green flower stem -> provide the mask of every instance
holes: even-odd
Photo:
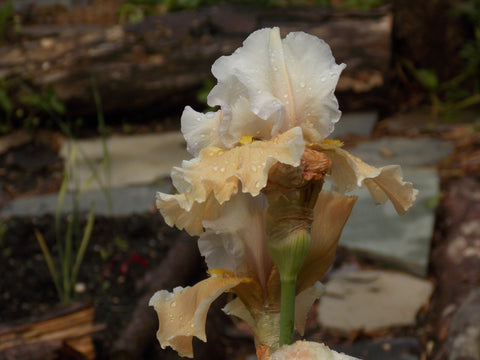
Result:
[[[281,296],[280,331],[279,346],[288,345],[293,344],[294,325],[295,305],[296,283],[296,278],[288,278],[286,279],[281,279]]]
[[[297,224],[304,225],[304,220],[301,216],[299,221],[298,218],[288,219],[288,217],[281,220],[277,218],[278,226],[273,225],[271,221],[267,227],[267,249],[279,272],[281,285],[280,312],[280,327],[279,346],[293,344],[295,308],[296,286],[297,277],[306,257],[311,244],[311,238],[308,230],[304,228],[295,228]]]

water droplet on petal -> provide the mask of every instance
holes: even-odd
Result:
[[[218,166],[214,165],[216,166],[213,166],[213,170],[216,171],[218,170]]]
[[[257,168],[253,165],[252,164],[251,169],[254,173],[255,172],[257,171]]]
[[[170,305],[172,308],[176,307],[176,302],[174,301],[170,303]]]
[[[220,170],[220,172],[223,172],[221,173],[225,172],[225,168],[223,167],[221,167]]]
[[[300,87],[303,88],[305,87],[305,83],[304,82],[300,82]]]
[[[257,189],[261,187],[261,184],[258,180],[256,183],[255,181],[255,186]]]

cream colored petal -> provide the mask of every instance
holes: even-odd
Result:
[[[222,310],[228,315],[232,315],[237,317],[243,320],[253,329],[255,328],[255,320],[245,305],[238,297],[228,303]]]
[[[225,122],[222,126],[224,134],[229,132],[230,121],[234,122],[231,105],[237,102],[238,97],[248,98],[250,102],[249,109],[260,118],[267,121],[272,136],[296,126],[301,126],[308,142],[320,141],[330,134],[341,113],[338,109],[338,102],[333,94],[340,73],[345,66],[336,64],[328,45],[320,39],[302,32],[292,32],[282,41],[278,28],[267,28],[254,32],[245,40],[244,44],[231,55],[222,57],[216,61],[212,68],[212,72],[218,80],[218,84],[212,89],[208,99],[211,106],[220,105],[225,112]]]
[[[339,238],[354,205],[357,199],[357,196],[346,196],[334,192],[323,190],[319,195],[313,213],[313,220],[311,234],[311,246],[306,259],[297,279],[297,292],[300,292],[310,287],[323,276],[330,266],[334,258]]]
[[[392,202],[398,214],[401,215],[408,211],[413,204],[419,191],[414,189],[412,183],[403,181],[401,168],[397,165],[391,165],[380,168],[376,168],[367,164],[357,157],[354,156],[337,146],[324,145],[320,145],[316,147],[326,153],[332,161],[331,173],[329,179],[335,186],[338,191],[343,192],[349,191],[356,187],[366,187],[370,192],[374,200],[378,204],[384,203],[388,199]]]
[[[212,112],[208,112],[205,114],[197,112],[188,106],[184,110],[181,119],[181,130],[187,143],[187,149],[192,155],[197,156],[202,148],[214,146],[222,148],[223,145],[220,139],[220,125],[222,118],[222,111]]]
[[[332,350],[323,344],[314,342],[304,341],[298,341],[293,344],[283,346],[271,355],[270,360],[345,360],[360,360],[358,359]]]
[[[314,301],[318,299],[323,295],[325,291],[325,287],[321,283],[317,281],[314,285],[304,290],[296,296],[295,301],[295,327],[299,333],[303,336],[305,329],[307,315],[311,308]]]
[[[193,358],[193,353],[192,340],[194,336],[205,342],[206,341],[205,324],[207,313],[212,302],[216,299],[223,293],[229,291],[240,283],[249,282],[248,278],[215,276],[199,282],[192,287],[174,289],[173,293],[162,290],[155,293],[150,300],[149,305],[154,307],[159,319],[159,329],[157,332],[157,337],[162,348],[169,346],[180,354],[178,355]]]
[[[238,275],[247,276],[254,279],[265,289],[268,277],[273,266],[265,246],[265,213],[267,205],[265,197],[261,195],[254,197],[248,194],[235,194],[225,205],[222,210],[221,216],[212,221],[203,221],[205,232],[200,237],[198,241],[200,252],[204,257],[209,268],[220,268],[230,270]]]
[[[266,186],[269,169],[278,161],[289,165],[298,166],[304,150],[304,142],[301,129],[296,127],[268,141],[255,141],[249,144],[235,147],[226,151],[216,148],[206,148],[201,151],[198,159],[183,162],[182,168],[173,168],[172,173],[172,179],[175,187],[181,192],[190,192],[194,202],[204,202],[212,192],[221,205],[233,195],[238,192],[238,184],[240,180],[242,192],[255,196],[259,194],[261,189]]]
[[[221,213],[222,207],[213,196],[213,194],[209,195],[206,201],[200,203],[194,201],[188,193],[173,195],[158,192],[157,195],[156,205],[166,222],[170,226],[175,226],[181,230],[185,229],[190,235],[200,235],[203,231],[203,226],[202,222],[205,220],[212,220],[218,218]]]

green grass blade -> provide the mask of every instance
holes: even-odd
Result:
[[[79,249],[76,255],[75,263],[73,267],[72,272],[71,282],[73,285],[76,281],[76,278],[78,274],[84,256],[89,242],[91,237],[92,232],[95,218],[94,204],[92,204],[89,212],[87,222],[85,226],[84,233],[80,245]]]
[[[62,277],[63,289],[65,294],[67,298],[70,298],[71,290],[73,285],[70,280],[71,280],[71,265],[72,261],[73,237],[74,224],[73,219],[68,219],[68,223],[65,238],[65,251],[64,256],[62,260]],[[72,214],[72,218],[76,216]]]
[[[60,286],[58,276],[52,259],[51,254],[47,246],[43,236],[38,229],[35,229],[35,235],[38,242],[40,246],[46,263],[59,297],[62,301],[63,297],[63,293]]]

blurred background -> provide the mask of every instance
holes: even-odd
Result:
[[[283,36],[292,31],[305,31],[327,41],[337,62],[346,64],[336,91],[343,117],[332,135],[344,141],[344,146],[373,165],[401,164],[406,178],[421,191],[412,212],[400,220],[392,214],[392,207],[374,208],[367,197],[361,199],[344,232],[335,264],[325,279],[328,294],[314,306],[307,322],[306,339],[322,342],[361,359],[480,360],[480,111],[480,0],[235,0],[0,0],[0,359],[177,359],[175,352],[160,349],[154,337],[157,326],[155,314],[146,304],[155,290],[191,285],[205,276],[205,267],[197,251],[195,239],[165,225],[154,205],[156,191],[173,192],[169,178],[170,168],[189,158],[179,129],[182,110],[188,104],[198,111],[210,111],[205,98],[216,82],[209,69],[219,56],[231,54],[251,32],[263,27],[279,26]],[[215,303],[207,321],[208,343],[194,342],[197,359],[255,359],[252,335],[244,323],[227,318],[220,310],[228,297]]]

